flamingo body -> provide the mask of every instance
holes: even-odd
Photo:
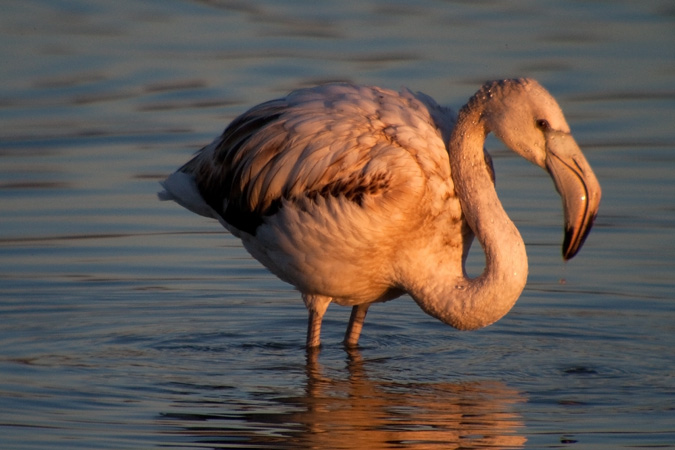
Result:
[[[234,235],[241,239],[246,249],[270,271],[299,290],[310,313],[307,347],[318,347],[321,320],[330,302],[354,307],[345,340],[346,345],[356,345],[369,304],[390,300],[408,292],[426,312],[458,328],[471,329],[486,325],[507,312],[521,293],[527,274],[527,262],[521,237],[503,212],[494,192],[492,166],[479,135],[475,144],[466,132],[457,137],[457,116],[424,94],[345,84],[330,84],[292,92],[286,97],[260,104],[235,119],[223,134],[162,183],[165,189],[160,198],[174,200],[193,212],[216,219]],[[496,217],[504,221],[502,237],[486,234],[486,241],[516,241],[506,246],[514,259],[513,273],[496,280],[488,268],[476,281],[467,279],[463,264],[476,231],[481,240],[481,228],[492,229],[471,211],[492,202]],[[511,287],[503,306],[479,300],[478,290],[500,283]],[[590,227],[600,196],[598,189],[582,223],[571,226],[578,235],[567,244],[580,246]],[[452,160],[464,152],[472,157],[470,167],[454,167]],[[539,165],[547,164],[543,156],[522,154]],[[530,80],[513,80],[503,85],[527,86]],[[465,117],[485,108],[465,106]],[[597,183],[589,166],[591,186]],[[469,205],[467,195],[474,191],[476,195]],[[488,267],[493,259],[487,249]],[[481,139],[490,131],[485,125]],[[561,123],[561,133],[569,133]],[[453,142],[461,146],[455,152]],[[570,209],[581,207],[573,202]]]

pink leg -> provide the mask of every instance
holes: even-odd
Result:
[[[308,349],[317,348],[320,346],[320,336],[322,321],[324,315],[331,300],[331,297],[315,296],[307,296],[303,295],[303,299],[309,312],[306,346]]]
[[[353,306],[344,341],[344,345],[348,347],[355,347],[358,343],[367,311],[370,305],[367,304]]]
[[[306,346],[308,349],[315,348],[319,347],[320,343],[320,334],[322,322],[322,315],[315,311],[309,311],[309,318],[308,325],[306,342]]]

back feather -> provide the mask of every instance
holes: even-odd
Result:
[[[233,227],[253,235],[266,217],[275,213],[287,201],[334,197],[342,197],[361,206],[363,199],[386,195],[389,190],[403,190],[411,174],[408,166],[412,157],[417,169],[449,179],[449,168],[446,145],[456,117],[453,112],[436,104],[429,96],[405,90],[399,93],[374,87],[365,87],[346,84],[331,84],[295,91],[284,98],[270,101],[254,107],[234,120],[218,139],[202,149],[195,157],[162,183],[166,191],[160,194],[160,198],[173,200],[197,214],[220,218]]]

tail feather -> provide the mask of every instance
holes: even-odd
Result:
[[[163,201],[171,200],[175,202],[194,213],[211,218],[218,218],[213,210],[206,202],[202,196],[195,180],[192,175],[179,170],[170,175],[167,179],[160,183],[165,190],[158,193],[158,198]]]

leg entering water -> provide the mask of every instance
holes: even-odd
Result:
[[[361,304],[353,307],[343,343],[348,347],[354,347],[357,345],[366,315],[370,304]]]

